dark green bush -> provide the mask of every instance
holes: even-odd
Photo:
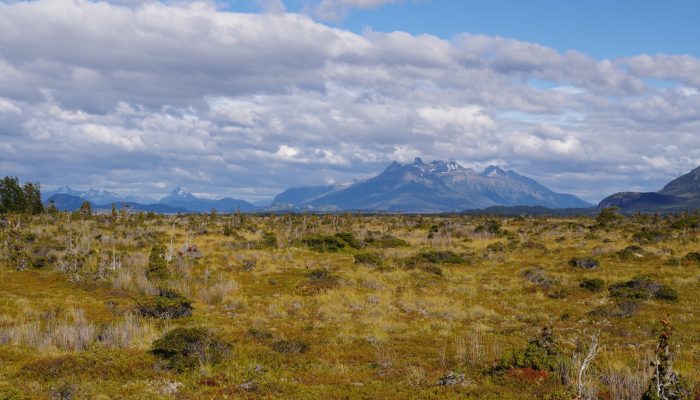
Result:
[[[183,296],[173,291],[161,289],[159,295],[144,298],[138,301],[138,308],[141,315],[146,316],[164,319],[172,319],[190,316],[192,311],[191,301]]]
[[[354,255],[355,264],[361,264],[366,265],[377,268],[381,267],[383,265],[384,261],[381,254],[372,252],[366,252],[360,253]]]
[[[599,226],[605,226],[611,223],[621,220],[625,218],[619,214],[619,207],[607,207],[602,209],[600,213],[596,217],[596,221]]]
[[[603,305],[596,308],[589,313],[590,316],[611,317],[628,318],[634,316],[642,307],[640,300],[621,300],[612,305]]]
[[[152,246],[149,258],[147,273],[148,278],[151,279],[157,278],[160,279],[165,279],[169,277],[169,272],[162,245],[157,243]]]
[[[268,231],[263,234],[261,238],[257,243],[256,247],[262,249],[275,249],[278,247],[276,235],[272,232]]]
[[[340,233],[336,233],[335,236],[340,239],[344,241],[348,246],[355,249],[359,249],[363,247],[363,243],[359,240],[357,239],[353,233],[346,232],[342,232]]]
[[[700,263],[700,252],[690,252],[685,255],[683,259],[687,262],[690,263]]]
[[[674,301],[678,300],[678,294],[676,290],[671,287],[667,285],[662,285],[659,289],[655,294],[655,298],[661,300]]]
[[[592,279],[585,279],[580,282],[579,286],[592,292],[599,292],[603,290],[605,286],[605,284],[604,280],[596,278]]]
[[[374,247],[383,248],[388,248],[407,247],[411,245],[408,242],[402,239],[395,237],[391,235],[385,235],[378,238],[369,237],[364,240],[366,244]]]
[[[503,233],[502,228],[500,220],[490,219],[480,224],[476,227],[475,232],[487,232],[495,235],[499,235]]]
[[[231,345],[217,337],[208,329],[196,327],[180,327],[170,331],[152,343],[151,353],[160,358],[165,362],[168,367],[181,372],[201,365],[212,364],[218,364],[227,358],[231,352]]]
[[[677,300],[678,296],[677,292],[669,286],[652,281],[649,277],[643,276],[638,276],[629,281],[615,284],[609,288],[611,296],[618,298],[648,300],[653,298],[661,300]]]
[[[336,236],[326,235],[311,235],[303,238],[299,241],[304,245],[305,245],[310,249],[319,252],[337,252],[343,249],[348,246],[346,242],[342,239]]]
[[[547,295],[549,298],[556,299],[563,299],[569,296],[570,292],[570,290],[566,288],[561,288],[549,292]]]
[[[422,251],[416,256],[425,261],[437,264],[464,264],[468,262],[468,260],[450,250],[443,251],[431,250],[426,251]]]
[[[503,357],[497,366],[497,370],[506,370],[514,368],[531,368],[540,371],[557,371],[566,360],[564,353],[556,341],[551,327],[544,327],[537,337],[531,339],[525,349],[511,352],[511,353]]]
[[[632,235],[632,239],[639,243],[656,243],[662,241],[666,238],[666,235],[662,232],[655,230],[643,230]]]

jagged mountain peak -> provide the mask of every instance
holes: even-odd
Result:
[[[491,166],[486,167],[481,174],[481,176],[507,176],[509,171],[507,172],[498,166],[494,165],[489,165]]]
[[[490,166],[481,174],[463,167],[456,162],[436,160],[426,164],[421,158],[416,157],[412,163],[402,164],[394,161],[379,175],[353,184],[345,188],[335,187],[310,187],[289,189],[277,198],[302,209],[309,207],[319,209],[324,207],[342,210],[376,210],[414,212],[434,212],[466,210],[493,206],[534,205],[556,208],[575,207],[585,207],[590,205],[572,195],[553,192],[535,181],[511,171],[505,171],[496,166]]]
[[[161,199],[161,202],[168,203],[166,202],[176,200],[178,199],[195,200],[198,198],[186,188],[182,186],[177,186],[166,196]]]

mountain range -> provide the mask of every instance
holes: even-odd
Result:
[[[270,201],[263,201],[252,204],[246,201],[231,198],[215,199],[201,198],[180,187],[175,188],[171,193],[157,201],[146,197],[122,196],[113,192],[97,189],[81,191],[65,187],[41,195],[46,203],[52,201],[60,210],[75,211],[87,199],[95,210],[108,210],[113,203],[118,208],[127,207],[133,210],[166,213],[204,213],[213,209],[226,213],[240,210],[244,212],[333,211],[402,212],[450,212],[515,214],[593,214],[600,208],[615,206],[626,212],[675,212],[700,208],[700,167],[670,182],[659,192],[620,192],[603,199],[596,207],[570,194],[556,193],[532,179],[512,171],[506,171],[497,166],[490,166],[480,172],[463,167],[455,162],[433,161],[427,164],[417,157],[412,163],[402,164],[394,161],[381,173],[371,178],[343,185],[328,185],[288,188]]]
[[[338,185],[292,188],[286,190],[274,198],[272,208],[280,210],[285,209],[332,210],[358,210],[400,212],[447,212],[486,208],[493,206],[541,206],[551,208],[571,208],[590,207],[590,204],[572,195],[553,192],[535,181],[512,171],[506,171],[496,166],[491,166],[480,172],[463,167],[455,162],[434,161],[426,164],[420,158],[416,158],[412,163],[404,164],[393,162],[381,173],[374,177],[348,185]]]
[[[599,208],[615,206],[626,212],[647,212],[651,211],[670,212],[682,211],[700,208],[700,166],[687,173],[673,180],[658,192],[624,192],[616,193],[602,200],[599,204]]]
[[[246,201],[229,198],[217,199],[199,198],[182,187],[177,187],[171,193],[157,201],[149,198],[124,197],[112,192],[96,189],[91,189],[87,191],[77,191],[65,186],[54,191],[46,193],[45,203],[53,202],[59,210],[68,211],[76,211],[84,201],[89,201],[93,210],[110,210],[113,203],[117,209],[126,208],[138,211],[149,211],[161,213],[198,213],[209,212],[213,209],[226,213],[234,212],[238,210],[245,212],[256,211],[257,207]]]
[[[45,202],[50,197],[57,194],[62,194],[77,197],[88,201],[93,204],[108,204],[122,202],[130,202],[146,204],[152,204],[157,202],[149,197],[139,196],[122,196],[113,192],[101,189],[92,188],[86,191],[74,190],[67,186],[64,186],[52,191],[42,193],[42,197]]]

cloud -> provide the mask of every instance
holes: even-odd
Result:
[[[315,15],[321,19],[331,21],[337,21],[342,19],[350,13],[352,9],[366,9],[377,8],[392,3],[396,3],[403,0],[321,0],[315,9]]]
[[[449,41],[435,36],[367,30],[360,34],[328,26],[303,15],[281,12],[246,14],[221,10],[211,3],[189,2],[118,4],[77,0],[39,0],[0,4],[0,140],[3,144],[0,165],[6,173],[54,186],[99,187],[138,194],[161,195],[165,186],[185,185],[197,192],[256,198],[270,196],[289,186],[345,181],[370,176],[393,160],[454,159],[471,166],[501,163],[558,190],[576,193],[595,201],[616,190],[638,188],[654,189],[700,162],[700,99],[696,58],[688,56],[648,55],[601,61],[576,51],[560,52],[539,44],[493,36],[462,34]],[[371,7],[378,2],[334,2],[339,7]],[[666,85],[653,85],[649,80],[663,80]]]

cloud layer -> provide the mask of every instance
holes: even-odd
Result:
[[[157,194],[181,183],[197,191],[255,199],[269,196],[288,186],[350,180],[371,175],[392,160],[408,160],[418,155],[428,159],[453,159],[471,167],[497,163],[533,177],[554,189],[596,200],[616,190],[656,189],[667,180],[700,164],[700,60],[691,56],[658,54],[600,61],[575,51],[562,53],[538,44],[498,37],[462,34],[448,41],[434,36],[367,31],[360,35],[325,25],[302,15],[285,13],[283,7],[264,14],[241,14],[223,11],[208,3],[191,3],[123,5],[79,0],[44,0],[0,4],[0,167],[6,173],[39,180],[45,185],[97,186],[134,194]],[[359,1],[327,1],[334,6],[370,6],[387,1]],[[273,9],[278,2],[264,3]]]

